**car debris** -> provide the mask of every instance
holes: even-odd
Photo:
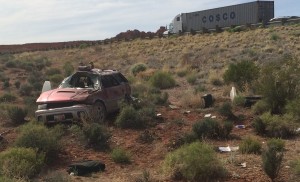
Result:
[[[87,174],[95,172],[104,171],[105,169],[105,164],[99,161],[95,160],[86,160],[82,161],[76,162],[68,166],[67,172],[71,175],[74,176],[83,176]]]
[[[210,118],[211,116],[211,114],[205,114],[204,117],[206,118]]]
[[[205,99],[204,100],[204,104],[205,102],[204,107],[204,108],[208,108],[212,106],[213,104],[213,96],[210,94],[206,94],[202,96],[201,98]]]
[[[236,89],[237,88],[233,87],[232,88],[230,92],[230,98],[233,103],[235,97],[237,96]]]
[[[228,146],[226,147],[218,147],[219,151],[224,152],[234,152],[238,150],[239,150],[239,149],[238,145],[237,147],[232,147]]]
[[[245,129],[247,127],[244,125],[236,125],[235,128],[241,129]]]
[[[177,109],[179,109],[179,107],[175,105],[169,105],[170,108],[174,110]]]
[[[81,121],[89,119],[95,122],[104,122],[107,114],[119,110],[119,102],[126,100],[129,101],[132,99],[131,94],[131,88],[126,78],[117,70],[103,70],[95,68],[94,69],[92,63],[91,66],[79,66],[77,71],[75,73],[64,79],[58,88],[52,89],[49,81],[46,81],[42,90],[43,91],[37,100],[38,108],[35,114],[37,120],[48,124],[52,123],[73,121],[74,122]]]

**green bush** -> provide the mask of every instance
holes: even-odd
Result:
[[[57,68],[50,68],[46,70],[46,75],[50,76],[58,74],[61,74],[61,70]]]
[[[266,131],[266,126],[264,122],[258,117],[256,118],[255,118],[252,124],[252,126],[257,134],[262,136],[266,134],[267,134]]]
[[[245,101],[246,101],[245,97],[241,96],[242,95],[238,95],[234,98],[233,103],[236,107],[237,106],[243,107],[245,105]]]
[[[223,84],[223,82],[218,78],[212,78],[210,82],[211,82],[212,85],[217,86],[222,86]]]
[[[12,106],[7,108],[7,112],[11,122],[12,123],[16,125],[23,124],[25,121],[25,117],[27,116],[28,112],[27,110],[16,106]]]
[[[298,159],[294,160],[292,163],[293,173],[294,171],[295,175],[300,176],[300,159],[298,156]]]
[[[10,93],[6,93],[0,97],[0,102],[12,102],[16,101],[17,97],[14,95]]]
[[[74,67],[69,61],[65,63],[63,67],[64,72],[64,76],[68,76],[72,74],[74,71]]]
[[[131,69],[132,74],[135,76],[140,72],[142,72],[146,70],[147,68],[147,66],[146,65],[142,63],[138,63],[138,64],[133,65]]]
[[[300,97],[296,99],[288,102],[285,108],[286,112],[287,113],[291,114],[295,119],[295,121],[296,119],[299,124],[300,122]]]
[[[282,164],[283,156],[284,142],[281,140],[277,139],[273,139],[269,141],[268,140],[268,145],[266,151],[265,149],[262,155],[263,167],[263,168],[265,172],[269,177],[271,180],[272,181],[277,178],[278,175],[280,170],[282,167],[281,162]]]
[[[58,154],[61,149],[60,140],[59,142],[61,135],[62,137],[62,132],[61,128],[57,127],[50,129],[49,129],[45,126],[41,124],[38,124],[31,122],[21,127],[21,132],[17,139],[16,138],[15,144],[17,147],[21,147],[37,149],[37,152],[45,154],[45,158],[47,162],[50,162],[57,158]]]
[[[277,35],[279,34],[273,33],[271,35],[271,40],[276,41],[279,39],[281,38]]]
[[[117,163],[126,164],[130,163],[130,157],[128,153],[129,152],[127,152],[123,149],[119,148],[115,148],[111,153],[111,157],[113,161]]]
[[[236,84],[236,85],[239,89],[243,91],[246,84],[252,85],[250,84],[259,77],[259,67],[255,65],[255,63],[254,62],[246,61],[242,61],[236,64],[230,64],[228,68],[225,72],[223,76],[223,79],[226,84],[232,83]]]
[[[227,117],[227,119],[231,120],[235,120],[236,118],[237,117],[233,114],[232,109],[231,103],[227,102],[226,102],[222,104],[220,108],[218,108],[218,112],[223,116]]]
[[[121,110],[121,111],[118,116],[116,120],[116,124],[118,127],[125,128],[136,128],[134,129],[144,128],[146,125],[146,121],[140,118],[141,115],[139,113],[133,106],[124,106]]]
[[[44,164],[44,157],[43,153],[37,153],[34,149],[24,148],[9,148],[9,149],[5,151],[0,153],[0,169],[1,175],[2,175],[9,178],[22,179],[28,179],[33,177],[39,173],[41,169]]]
[[[156,72],[150,79],[150,84],[151,82],[152,86],[162,89],[165,89],[174,87],[176,84],[175,80],[174,79],[171,74],[167,73],[168,72],[164,72],[158,71],[160,72]]]
[[[23,96],[30,96],[32,92],[33,88],[32,86],[26,83],[22,85],[21,86],[19,90],[20,94]]]
[[[291,115],[286,114],[282,116],[276,115],[272,115],[269,113],[264,113],[260,118],[264,128],[265,126],[265,134],[270,137],[281,138],[289,138],[295,135],[298,124],[296,123],[295,118]]]
[[[233,128],[233,123],[229,121],[225,121],[225,122],[221,124],[221,123],[213,119],[207,118],[203,120],[195,123],[193,126],[193,131],[200,139],[205,138],[227,138],[230,134]]]
[[[197,75],[194,73],[189,74],[186,78],[188,83],[192,85],[194,85],[196,83],[197,79]]]
[[[11,60],[7,62],[6,61],[5,66],[8,68],[16,68],[17,66],[17,65],[16,61]]]
[[[300,95],[300,79],[298,79],[300,76],[299,60],[287,57],[287,58],[279,62],[273,62],[263,67],[259,78],[256,85],[258,93],[262,95],[265,101],[270,108],[272,114],[284,114],[284,110],[286,106],[286,104],[295,99]]]
[[[56,85],[55,86],[60,84],[64,78],[61,74],[54,74],[55,75],[51,75],[49,78],[49,80],[52,81],[50,82],[54,84],[52,85]]]
[[[164,172],[171,175],[173,178],[181,180],[181,178],[191,181],[222,181],[226,177],[227,173],[225,169],[220,162],[217,157],[212,147],[206,144],[198,142],[193,143],[188,145],[184,145],[184,146],[168,154],[167,155],[164,160],[163,165]]]
[[[153,103],[159,105],[165,105],[169,102],[168,101],[169,96],[167,92],[163,92],[162,94],[154,94],[150,97],[153,97]]]
[[[16,81],[14,84],[17,89],[19,89],[21,85],[20,81]]]
[[[84,136],[88,143],[88,145],[92,146],[94,148],[101,150],[107,150],[105,149],[109,148],[109,140],[111,136],[105,128],[101,125],[97,123],[91,123],[93,124],[88,124],[84,125],[83,130],[83,132]]]
[[[271,108],[265,100],[260,100],[254,104],[252,108],[253,112],[256,114],[260,115],[271,110],[269,109]]]
[[[239,151],[240,149],[241,153],[246,154],[252,154],[250,153],[256,154],[260,154],[261,152],[261,150],[262,146],[260,142],[250,137],[246,137],[248,138],[243,139],[239,146]]]

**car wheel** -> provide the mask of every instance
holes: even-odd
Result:
[[[91,117],[93,121],[93,122],[102,123],[105,121],[106,115],[106,110],[104,104],[100,102],[96,102],[92,107],[91,113]]]

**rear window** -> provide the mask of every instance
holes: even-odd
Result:
[[[120,83],[126,83],[129,81],[120,73],[116,73],[118,74],[114,74],[113,77]]]

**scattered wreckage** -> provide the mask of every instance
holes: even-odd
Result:
[[[94,68],[93,64],[86,66],[79,66],[77,72],[66,78],[62,82],[57,89],[51,89],[50,82],[45,82],[42,92],[36,102],[39,107],[35,113],[37,120],[47,124],[60,122],[75,121],[81,121],[88,118],[96,122],[103,122],[107,114],[117,111],[119,108],[119,102],[131,98],[131,88],[127,80],[119,71],[113,70],[103,70]]]

